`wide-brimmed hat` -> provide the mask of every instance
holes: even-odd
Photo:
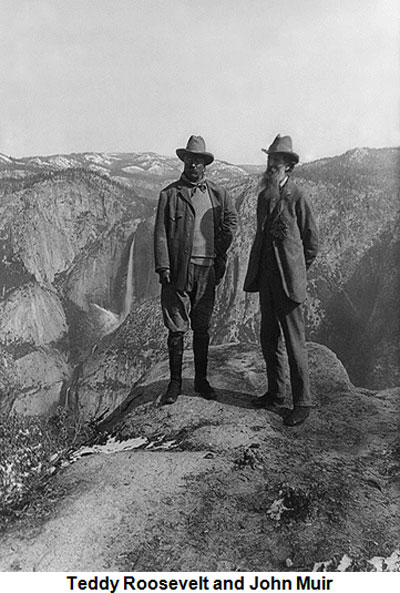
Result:
[[[299,155],[292,150],[292,140],[290,136],[282,136],[282,137],[278,134],[268,149],[262,148],[261,150],[268,154],[268,155],[273,154],[279,153],[287,155],[297,163],[299,162]]]
[[[176,153],[179,159],[183,161],[186,155],[201,156],[204,158],[206,165],[209,165],[214,159],[214,155],[206,151],[206,147],[205,142],[202,136],[198,136],[192,135],[188,140],[186,148],[180,148],[176,149]]]

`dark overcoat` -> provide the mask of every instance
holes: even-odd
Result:
[[[162,190],[160,194],[155,222],[154,239],[155,268],[156,272],[169,268],[171,275],[171,280],[177,290],[185,290],[187,286],[188,270],[192,251],[194,228],[195,212],[191,200],[191,187],[180,179]],[[215,261],[216,281],[221,279],[225,271],[226,253],[232,242],[237,225],[238,216],[233,203],[226,189],[207,179],[205,182],[213,208]]]
[[[295,302],[302,303],[306,297],[307,270],[315,259],[318,249],[318,234],[316,222],[309,202],[299,188],[289,179],[283,188],[282,195],[276,206],[271,211],[271,205],[262,191],[258,196],[257,207],[257,230],[250,254],[247,273],[243,289],[248,292],[258,292],[260,287],[260,275],[269,273],[261,259],[264,237],[274,225],[283,229],[282,236],[277,238],[270,236],[283,288],[286,295]]]

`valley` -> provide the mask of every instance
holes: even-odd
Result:
[[[11,410],[29,414],[48,414],[66,398],[88,414],[111,411],[125,398],[136,381],[165,353],[165,335],[158,304],[159,284],[153,269],[152,232],[159,189],[180,175],[179,160],[150,153],[86,153],[19,159],[3,156],[0,160],[0,308],[2,312],[0,326],[0,382],[9,385],[0,401],[0,409],[7,413]],[[330,347],[344,363],[354,384],[376,390],[399,385],[399,307],[398,302],[400,243],[398,166],[399,149],[353,149],[342,155],[304,164],[295,169],[295,180],[311,200],[318,222],[321,240],[320,253],[310,272],[306,310],[308,338]],[[207,174],[228,188],[235,200],[241,223],[230,251],[226,275],[218,289],[211,342],[216,345],[235,342],[258,343],[259,316],[257,295],[245,294],[242,289],[255,222],[255,205],[260,176],[253,168],[216,161]]]

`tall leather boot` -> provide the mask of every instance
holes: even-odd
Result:
[[[170,381],[166,392],[162,397],[160,402],[162,405],[175,403],[181,391],[182,385],[182,365],[184,345],[184,341],[183,334],[170,332],[167,341],[169,354],[170,376]]]
[[[195,370],[194,390],[207,399],[215,399],[217,395],[215,391],[209,383],[207,379],[207,372],[208,352],[209,338],[208,331],[204,331],[200,332],[194,332],[193,339],[194,364]]]

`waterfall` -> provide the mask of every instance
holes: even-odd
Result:
[[[133,256],[135,240],[135,236],[134,234],[131,244],[129,254],[127,273],[126,283],[126,287],[124,301],[122,311],[120,315],[120,324],[124,321],[129,314],[131,309],[133,293]]]
[[[122,309],[119,315],[92,302],[91,306],[96,322],[99,327],[99,332],[101,337],[112,332],[120,326],[130,313],[132,304],[134,280],[133,275],[133,256],[135,240],[135,236],[133,236],[129,252],[126,281],[125,292]]]

